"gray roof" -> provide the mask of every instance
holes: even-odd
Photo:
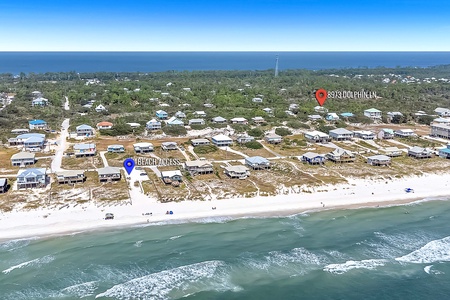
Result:
[[[97,169],[98,175],[103,175],[116,174],[120,174],[120,168],[118,167],[113,167],[107,166],[109,167],[99,168]]]
[[[5,186],[7,182],[7,179],[5,178],[0,178],[0,186]]]
[[[35,153],[25,152],[21,152],[17,153],[13,155],[12,154],[11,160],[16,159],[34,159],[35,157]]]
[[[74,150],[85,150],[94,148],[94,149],[96,148],[95,144],[89,143],[91,144],[75,144],[73,147]]]
[[[348,130],[344,128],[339,128],[331,130],[330,129],[329,133],[342,134],[353,134],[353,132]]]
[[[46,169],[44,168],[29,168],[31,169],[19,170],[17,177],[35,177],[41,175],[45,175],[46,173]]]
[[[45,139],[41,137],[35,136],[31,137],[30,137],[25,140],[25,143],[40,143],[44,142]]]
[[[84,124],[78,126],[77,125],[76,130],[92,130],[93,128],[91,126]]]
[[[312,152],[308,152],[306,153],[301,156],[311,159],[318,157],[323,157],[325,156],[317,153]]]
[[[212,121],[215,122],[225,122],[226,120],[226,119],[220,116],[219,116],[212,118]]]
[[[45,134],[35,133],[24,133],[26,134],[21,134],[16,137],[18,139],[27,139],[31,137],[38,137],[45,138]]]
[[[253,157],[249,157],[245,158],[246,161],[252,164],[267,164],[270,162],[267,159],[260,156],[255,156]]]
[[[368,159],[375,160],[386,161],[386,160],[390,161],[391,159],[391,158],[385,155],[376,155],[368,157]]]
[[[63,177],[71,177],[75,176],[84,175],[84,171],[82,170],[67,170],[63,171],[55,172],[58,177],[62,176]]]

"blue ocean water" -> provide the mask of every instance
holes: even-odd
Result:
[[[447,299],[450,292],[450,230],[449,222],[450,200],[417,203],[405,206],[351,210],[327,211],[283,217],[235,219],[222,218],[203,220],[182,224],[156,224],[108,231],[84,233],[48,238],[14,240],[0,243],[0,299],[8,300],[33,299],[217,299],[358,299]]]
[[[32,72],[36,73],[77,71],[81,73],[86,72],[157,72],[173,70],[180,71],[207,70],[261,70],[274,69],[277,54],[279,58],[279,70],[296,69],[308,69],[312,70],[337,68],[394,67],[400,66],[423,67],[450,64],[450,52],[0,52],[0,73],[10,73],[15,74]]]

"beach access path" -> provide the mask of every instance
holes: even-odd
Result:
[[[51,172],[56,172],[61,171],[62,158],[66,149],[66,142],[68,135],[68,130],[70,121],[69,117],[62,122],[60,133],[59,141],[57,145],[56,151],[51,164]]]

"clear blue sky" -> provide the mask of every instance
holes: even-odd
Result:
[[[337,0],[219,0],[214,1],[194,0],[129,0],[125,1],[103,0],[76,0],[72,1],[58,0],[18,0],[0,2],[0,51],[450,51],[450,0],[357,0],[353,1]]]

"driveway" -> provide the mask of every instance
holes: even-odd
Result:
[[[66,140],[68,136],[68,131],[70,119],[66,119],[62,122],[59,140],[59,142],[57,143],[55,155],[52,161],[51,166],[51,172],[56,172],[61,171],[62,158],[66,149]]]

